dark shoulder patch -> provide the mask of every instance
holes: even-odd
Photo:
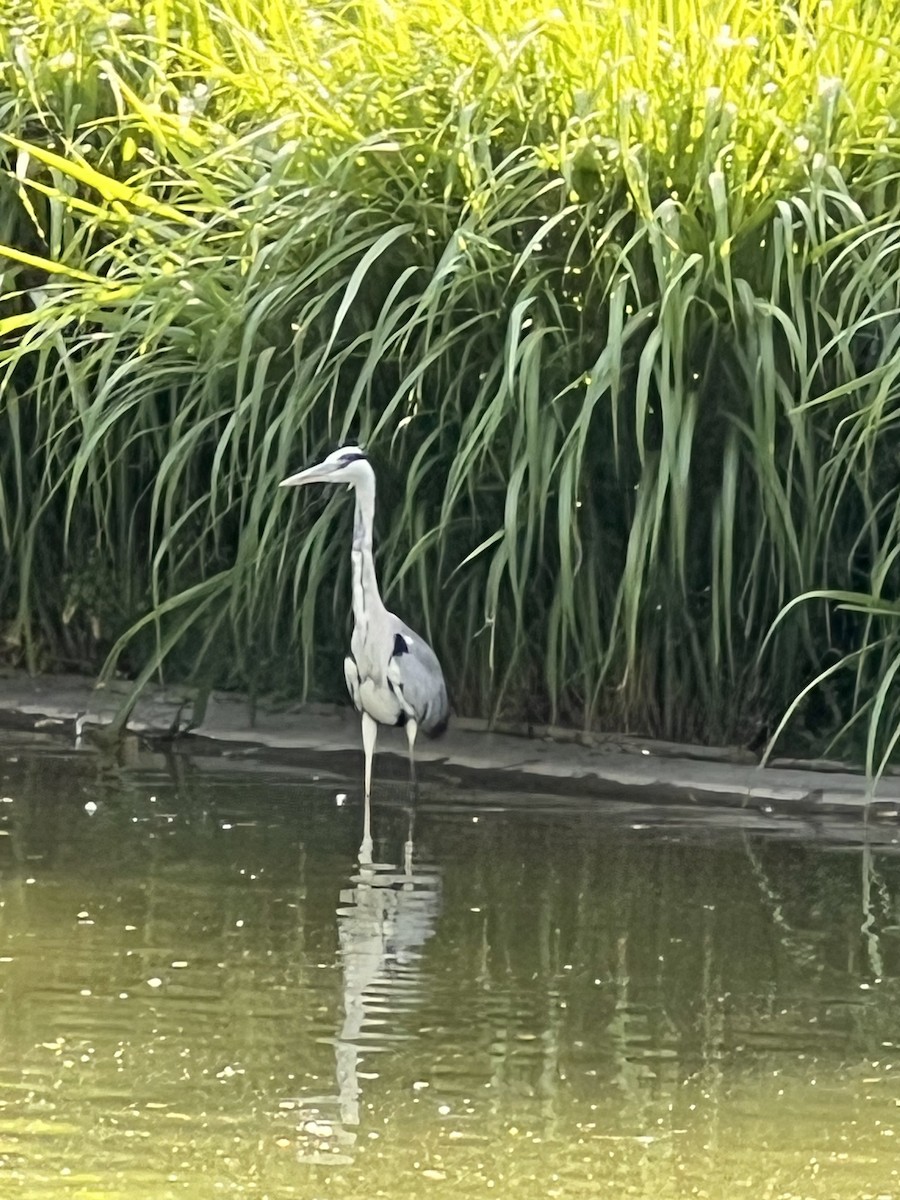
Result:
[[[393,651],[391,657],[398,657],[403,655],[409,653],[409,648],[403,636],[399,633],[395,635]]]

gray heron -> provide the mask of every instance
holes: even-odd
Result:
[[[301,486],[312,483],[347,484],[355,491],[355,512],[351,552],[353,628],[349,654],[343,662],[346,684],[356,710],[361,714],[362,739],[365,759],[365,810],[363,847],[371,853],[370,814],[371,771],[379,724],[404,726],[408,743],[411,782],[415,785],[415,740],[419,730],[434,738],[446,730],[449,717],[448,696],[441,666],[432,648],[401,619],[386,609],[380,596],[373,558],[373,532],[376,484],[374,471],[364,450],[349,445],[331,453],[319,463],[298,472],[281,481],[280,487]]]

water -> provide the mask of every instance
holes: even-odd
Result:
[[[434,781],[426,788],[412,828],[399,768],[382,759],[373,819],[376,863],[361,868],[355,859],[361,827],[355,761],[306,773],[239,761],[143,758],[124,770],[51,739],[21,736],[0,749],[0,1197],[142,1200],[219,1197],[324,1200],[346,1197],[597,1197],[846,1200],[900,1196],[900,1025],[898,1014],[900,872],[893,820],[807,822],[776,814],[706,812],[483,793]]]

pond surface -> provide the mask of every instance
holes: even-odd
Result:
[[[412,823],[400,769],[381,757],[373,816],[375,862],[361,866],[358,759],[304,772],[239,760],[145,757],[123,769],[49,738],[10,734],[0,749],[0,1197],[245,1198],[593,1197],[827,1198],[900,1197],[900,872],[894,822],[807,823],[786,816],[531,798],[427,781]]]

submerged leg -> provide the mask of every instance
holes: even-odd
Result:
[[[411,802],[408,809],[408,822],[407,839],[404,845],[404,872],[407,877],[412,877],[414,840],[414,831],[415,803]]]
[[[372,764],[377,734],[377,723],[368,713],[362,712],[362,736],[365,760],[364,787],[365,792],[364,805],[364,824],[363,839],[360,849],[360,862],[371,862],[372,848],[370,813],[370,800]]]

